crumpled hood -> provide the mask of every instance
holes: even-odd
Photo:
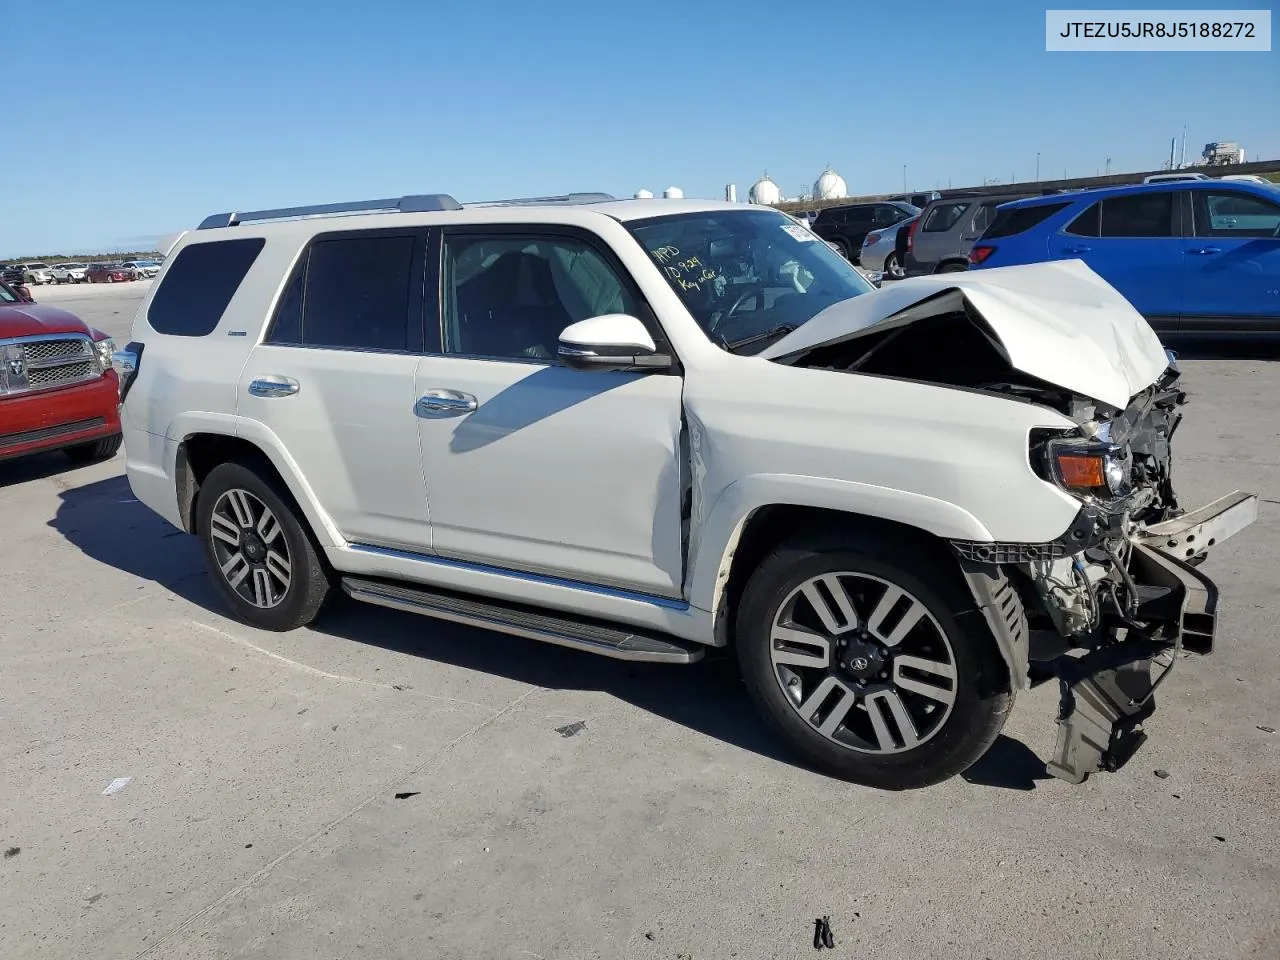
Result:
[[[36,303],[7,303],[0,303],[0,339],[63,333],[84,333],[92,336],[94,332],[80,318],[69,312],[57,308]]]
[[[787,361],[815,348],[834,344],[964,308],[965,303],[989,325],[1012,366],[1021,372],[1121,409],[1127,406],[1130,398],[1151,384],[1168,366],[1167,353],[1148,323],[1119,292],[1078,259],[907,279],[832,306],[757,355],[765,359]]]

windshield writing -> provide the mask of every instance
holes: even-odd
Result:
[[[695,319],[711,339],[736,352],[753,353],[767,345],[769,334],[798,327],[832,304],[872,291],[874,287],[844,259],[808,229],[777,211],[729,211],[667,216],[630,224],[630,229],[645,248]]]

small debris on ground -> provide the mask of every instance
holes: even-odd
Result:
[[[834,948],[835,945],[833,933],[830,926],[829,916],[825,916],[815,919],[815,928],[813,940],[814,949],[820,950],[824,948]]]
[[[248,843],[244,845],[245,850],[246,849],[250,849],[254,846],[253,845],[252,843]]]
[[[557,733],[566,738],[571,737],[586,729],[587,724],[583,721],[579,721],[556,728]]]
[[[655,935],[652,931],[646,931],[644,934],[645,939],[652,941],[656,940]]]
[[[1157,769],[1153,772],[1155,776],[1162,779],[1167,779],[1170,775],[1168,771],[1163,769]]]
[[[678,954],[676,960],[693,960],[693,957],[691,953],[687,951],[683,951]]]
[[[412,688],[406,684],[393,684],[391,689],[398,691],[404,691]]]
[[[305,714],[310,709],[305,707],[298,711],[297,710],[297,715],[301,715]]]
[[[21,853],[21,847],[17,846],[13,846],[6,849],[3,854],[4,859],[9,859]]]
[[[97,893],[87,898],[87,904],[90,905],[94,904],[105,895],[101,893]]]
[[[1219,835],[1215,835],[1214,838],[1217,841],[1226,843],[1226,838]]]
[[[102,792],[102,796],[109,796],[117,793],[124,789],[131,781],[132,777],[121,777],[113,780]]]
[[[398,800],[402,800],[410,798],[414,796],[419,795],[420,791],[408,791],[404,792],[398,792],[394,794],[394,798]]]
[[[1274,734],[1276,732],[1275,728],[1270,727],[1268,726],[1258,725],[1257,728],[1259,731],[1270,734]]]

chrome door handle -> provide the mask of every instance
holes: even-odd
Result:
[[[299,390],[299,382],[287,377],[270,375],[254,379],[249,385],[248,392],[253,396],[266,398],[291,396],[297,394]]]
[[[415,412],[422,417],[441,414],[456,415],[476,411],[479,402],[473,395],[446,389],[432,389],[425,392],[415,404]]]

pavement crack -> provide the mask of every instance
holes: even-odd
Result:
[[[416,766],[389,782],[382,784],[344,812],[274,859],[211,903],[190,915],[169,932],[135,955],[133,960],[143,960],[228,902],[267,877],[276,867],[339,826],[376,801],[383,798],[395,787],[415,778],[460,743],[476,734],[513,710],[527,698],[544,688],[533,687],[438,749]]]

